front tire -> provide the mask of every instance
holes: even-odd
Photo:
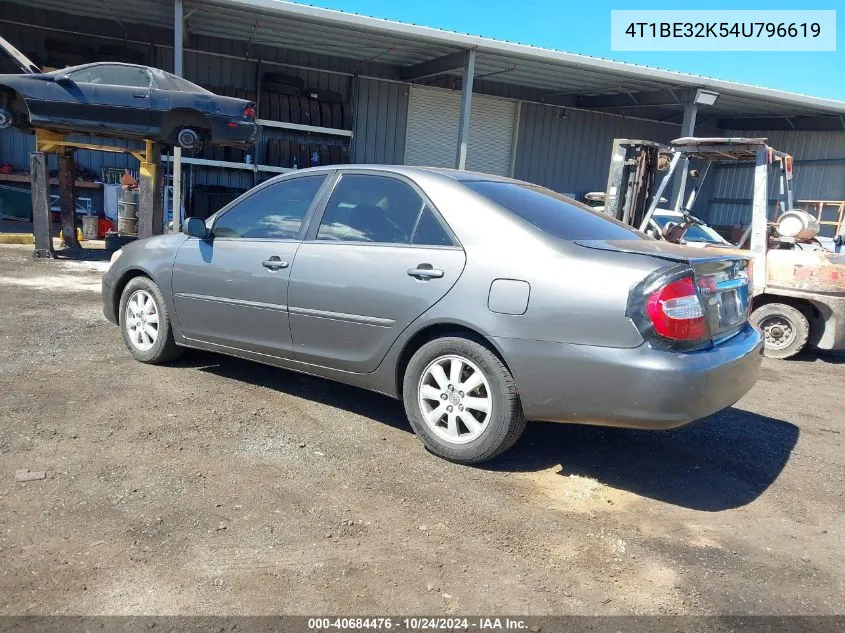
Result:
[[[478,463],[493,458],[513,446],[523,432],[526,423],[515,381],[505,364],[481,341],[459,336],[446,336],[426,343],[412,357],[406,369],[403,381],[403,397],[406,413],[414,431],[429,451],[449,461],[466,464]]]
[[[764,355],[768,357],[782,359],[788,358],[797,354],[805,347],[809,337],[810,327],[808,319],[801,311],[794,307],[783,303],[768,303],[754,310],[749,320],[763,332],[765,339]]]
[[[122,293],[119,310],[119,323],[124,342],[132,355],[138,361],[151,364],[163,363],[179,357],[183,350],[175,343],[168,311],[162,295],[157,285],[147,277],[135,277],[127,284]]]

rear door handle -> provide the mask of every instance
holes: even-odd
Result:
[[[268,259],[262,262],[262,266],[272,271],[275,271],[289,267],[289,262],[281,260],[279,256],[273,256]]]
[[[444,271],[438,269],[434,269],[430,264],[420,264],[418,267],[407,270],[407,274],[418,279],[422,280],[434,278],[442,278],[444,275]]]
[[[136,98],[147,98],[149,97],[149,93],[135,93],[132,95]]]

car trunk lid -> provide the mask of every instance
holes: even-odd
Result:
[[[39,74],[42,72],[40,68],[4,38],[0,37],[0,49],[2,49],[15,65],[19,67],[24,74]]]
[[[696,249],[658,240],[581,240],[574,243],[587,248],[644,255],[687,266],[692,270],[699,296],[703,306],[712,341],[716,343],[733,335],[744,325],[748,318],[752,296],[750,260],[748,256],[735,252],[727,253],[721,250],[704,248]]]

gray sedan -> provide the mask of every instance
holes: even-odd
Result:
[[[430,452],[466,464],[486,460],[512,447],[523,431],[526,419],[655,429],[679,426],[735,403],[757,381],[762,355],[762,336],[747,322],[751,296],[748,259],[735,254],[718,254],[656,241],[551,190],[523,182],[467,172],[390,165],[308,169],[274,178],[254,188],[206,220],[189,217],[183,233],[137,241],[117,252],[102,282],[105,317],[120,326],[126,346],[137,360],[155,364],[176,358],[184,347],[214,351],[347,383],[402,399],[411,426]]]

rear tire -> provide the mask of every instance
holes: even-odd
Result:
[[[138,361],[151,364],[165,363],[182,355],[183,349],[175,344],[168,311],[162,295],[157,285],[147,277],[140,276],[131,279],[122,292],[118,316],[123,339],[132,356]]]
[[[181,128],[177,134],[176,141],[181,148],[187,151],[195,152],[200,150],[202,146],[202,140],[200,134],[192,128]]]
[[[466,464],[478,463],[493,458],[513,446],[523,432],[526,423],[515,381],[506,366],[482,341],[456,335],[435,339],[425,344],[413,355],[406,369],[403,381],[403,399],[406,413],[414,431],[429,451],[449,461]]]
[[[754,310],[749,321],[763,331],[765,339],[764,355],[768,357],[782,359],[789,358],[800,352],[806,345],[809,338],[810,328],[808,319],[798,308],[782,303],[768,303]]]

